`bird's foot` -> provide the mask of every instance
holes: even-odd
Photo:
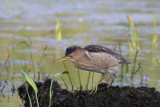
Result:
[[[97,84],[91,91],[89,94],[92,94],[97,92],[98,86]]]
[[[111,78],[110,75],[103,75],[94,88],[91,91],[90,94],[94,93],[95,92],[96,93],[98,89],[98,86],[99,84],[103,83],[102,80],[105,79],[108,84],[108,86],[107,87],[110,87],[114,81],[114,78],[113,77]],[[106,77],[108,77],[106,78]],[[111,80],[112,79],[112,80]]]
[[[114,80],[114,77],[116,77],[112,75],[108,75],[106,79],[105,77],[105,81],[108,83],[108,87],[109,87],[113,84]]]
[[[94,93],[95,92],[96,94],[98,87],[98,85],[104,82],[101,81],[105,78],[105,76],[101,78],[96,85],[91,91],[90,94]]]

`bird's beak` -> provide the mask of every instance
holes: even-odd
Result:
[[[72,58],[71,56],[65,56],[56,60],[52,61],[52,63],[63,61],[68,60]]]

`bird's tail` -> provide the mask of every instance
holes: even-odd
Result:
[[[131,63],[130,59],[123,57],[122,56],[120,64],[130,64]]]

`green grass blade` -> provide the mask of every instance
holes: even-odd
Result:
[[[158,39],[158,35],[156,33],[156,18],[154,18],[153,25],[154,27],[152,40],[152,49],[156,48],[156,44]]]
[[[131,38],[132,45],[135,49],[136,45],[134,41],[135,40],[134,33],[134,24],[130,15],[128,13],[128,19],[130,24],[130,28]]]
[[[36,85],[32,78],[26,73],[22,70],[21,71],[24,75],[26,78],[28,82],[32,87],[37,95],[38,91],[38,90]]]
[[[80,76],[80,72],[78,68],[78,74],[80,87],[80,91],[82,88],[81,80]]]
[[[92,80],[92,87],[93,89],[94,77],[94,73],[93,71]]]
[[[25,41],[20,42],[21,45],[22,43],[26,45],[28,47],[31,60],[32,64],[32,68],[34,73],[34,79],[35,77],[35,70],[34,65],[33,58],[31,50],[32,42],[31,38],[28,36],[27,37],[29,41],[29,43],[28,43]]]
[[[5,59],[5,56],[3,48],[2,37],[1,40],[1,55],[4,57],[1,57]]]
[[[22,70],[24,72],[26,72],[27,68],[27,64],[24,64],[24,66]]]
[[[134,63],[133,67],[130,78],[132,80],[135,72],[137,60],[137,58],[139,51],[137,50],[134,60],[134,61],[133,65]]]
[[[32,103],[28,90],[28,86],[25,84],[26,89],[29,100],[30,104],[30,107],[32,107]]]
[[[158,55],[156,55],[156,57],[158,61],[159,65],[160,63],[160,59]]]
[[[128,37],[128,35],[125,35],[126,38],[128,43],[129,48],[132,54],[133,49],[131,43],[131,42]]]
[[[37,96],[38,90],[36,85],[32,78],[26,73],[22,70],[21,71],[24,75],[28,82],[32,87],[34,90],[36,98],[37,103],[37,107],[39,107],[38,99]]]
[[[68,88],[68,87],[62,76],[61,77],[61,78],[66,88],[67,90]]]
[[[61,28],[62,30],[62,25],[59,20],[58,15],[57,17],[57,23],[55,32],[57,41],[61,41],[62,37],[62,33]]]
[[[128,72],[129,70],[129,67],[127,63],[126,65],[125,75],[125,77]]]
[[[52,77],[50,87],[50,94],[49,107],[51,107],[51,102],[53,93],[52,88],[53,82],[55,79],[57,77],[63,73],[57,73]]]
[[[72,92],[73,91],[74,87],[69,73],[68,71],[65,71],[61,74],[67,74],[69,78],[72,88]]]
[[[89,72],[88,74],[87,81],[86,88],[88,91],[88,87],[90,78],[91,72]]]
[[[133,21],[130,15],[128,13],[128,18],[130,25],[130,30],[131,42],[134,50],[139,50],[140,49],[139,45],[138,36],[139,31],[136,31],[136,29]]]

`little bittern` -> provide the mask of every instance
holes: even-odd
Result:
[[[65,54],[65,56],[61,58],[54,61],[52,62],[55,62],[67,60],[72,61],[76,68],[88,71],[94,72],[101,73],[103,77],[106,73],[112,74],[116,72],[117,70],[117,65],[120,64],[129,64],[130,62],[130,60],[113,51],[112,50],[107,48],[103,46],[95,45],[89,45],[83,48],[76,46],[72,46],[67,48]]]

